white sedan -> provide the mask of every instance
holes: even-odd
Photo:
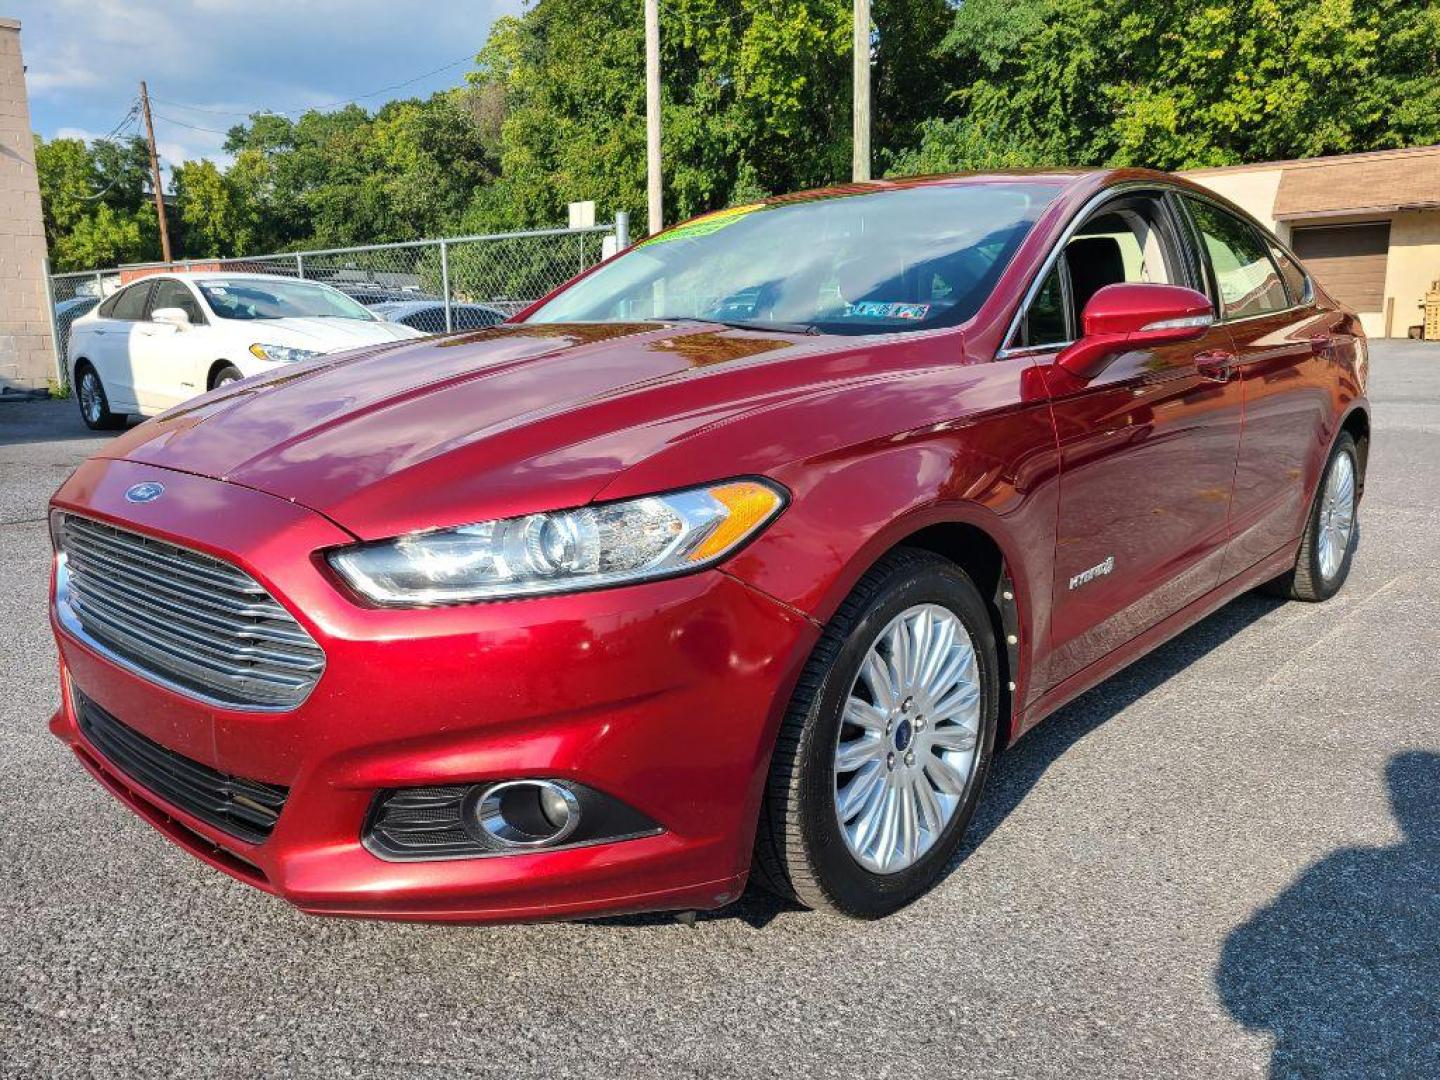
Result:
[[[85,423],[93,430],[120,427],[131,413],[150,417],[217,386],[319,354],[424,336],[417,329],[384,320],[345,294],[322,284],[270,275],[211,272],[148,276],[123,288],[71,325],[67,353],[68,368]]]

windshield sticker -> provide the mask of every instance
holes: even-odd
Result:
[[[208,293],[222,296],[227,294],[227,287],[222,285],[215,285],[214,284],[206,286],[205,291]]]
[[[922,320],[929,314],[931,304],[865,301],[847,305],[847,315],[851,317],[864,318],[881,318],[911,320]]]
[[[709,214],[666,232],[649,237],[634,246],[639,247],[674,241],[691,239],[712,233],[731,225],[745,216],[763,207],[763,202],[729,208]]]

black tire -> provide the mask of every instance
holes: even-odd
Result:
[[[243,374],[238,368],[231,364],[226,364],[215,372],[212,380],[210,389],[216,389],[228,383],[238,381],[244,378]]]
[[[1349,574],[1359,535],[1358,515],[1361,459],[1355,440],[1348,432],[1342,432],[1335,443],[1314,496],[1294,568],[1265,585],[1265,591],[1288,599],[1309,602],[1321,602],[1336,594],[1344,584]],[[1331,474],[1342,456],[1348,456],[1354,482],[1354,496],[1352,525],[1344,553],[1335,572],[1328,576],[1323,572],[1320,550],[1320,540],[1325,508],[1325,495]]]
[[[812,909],[826,909],[856,918],[877,918],[893,912],[928,891],[945,872],[958,849],[984,785],[993,752],[998,712],[998,667],[993,626],[984,601],[969,577],[950,561],[927,551],[900,548],[888,554],[865,574],[825,628],[802,673],[778,735],[758,826],[753,873],[758,885]],[[835,807],[835,755],[844,704],[869,647],[899,613],[922,602],[938,604],[957,614],[975,649],[980,680],[980,728],[976,758],[968,786],[950,820],[928,850],[906,869],[884,875],[870,871],[853,856],[842,834]]]
[[[125,426],[128,415],[111,412],[103,383],[93,366],[83,360],[76,367],[76,382],[75,393],[83,421],[90,430],[116,430]]]

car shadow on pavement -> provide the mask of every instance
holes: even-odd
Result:
[[[1054,761],[1087,734],[1282,604],[1282,600],[1253,592],[1240,597],[1064,707],[996,757],[988,783],[962,847],[946,872],[946,878],[1016,809]],[[760,930],[781,912],[799,909],[752,884],[738,901],[724,908],[696,914],[696,920],[736,919]],[[674,915],[658,913],[597,919],[607,925],[649,926],[674,922]]]
[[[1394,846],[1345,848],[1326,855],[1227,939],[1216,973],[1217,992],[1229,1013],[1249,1029],[1270,1032],[1275,1041],[1270,1078],[1440,1077],[1440,753],[1414,751],[1395,755],[1386,767],[1390,801],[1404,838]]]

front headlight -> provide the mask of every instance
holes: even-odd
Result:
[[[318,351],[273,344],[255,343],[249,346],[249,352],[258,358],[281,363],[295,362],[317,356],[323,355]]]
[[[738,480],[661,495],[411,534],[390,540],[356,545],[330,552],[329,563],[353,589],[379,604],[417,606],[578,591],[677,575],[709,567],[734,551],[778,514],[785,504],[784,492],[766,481]]]

